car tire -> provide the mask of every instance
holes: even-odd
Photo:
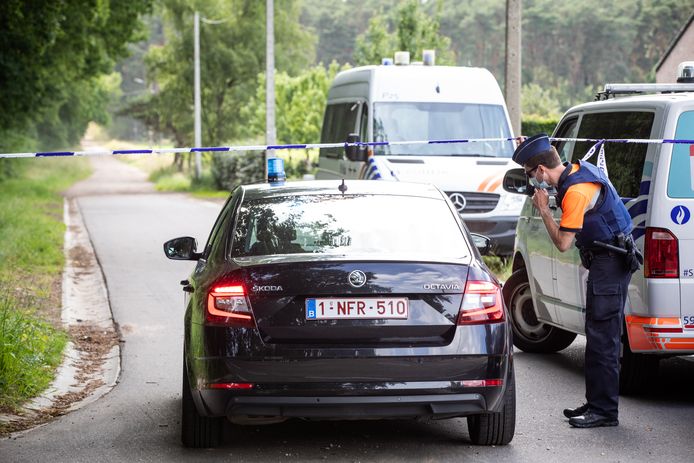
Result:
[[[472,443],[476,445],[505,445],[511,442],[514,436],[515,430],[516,408],[515,377],[513,370],[511,370],[503,399],[504,403],[501,411],[491,413],[468,416],[467,419],[469,436]]]
[[[210,448],[219,445],[221,438],[224,418],[216,417],[209,417],[201,416],[198,412],[194,402],[184,361],[182,380],[182,409],[181,432],[182,443],[185,447],[196,448]]]
[[[637,353],[633,353],[630,348],[627,334],[625,329],[621,339],[620,374],[619,392],[626,395],[643,393],[649,391],[654,383],[658,373],[660,357],[654,355]]]
[[[568,347],[578,335],[538,321],[536,317],[526,269],[522,268],[515,271],[504,284],[502,289],[504,300],[508,309],[513,333],[513,344],[522,351],[534,353],[554,353]]]

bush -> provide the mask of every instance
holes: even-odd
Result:
[[[60,362],[63,349],[67,341],[67,335],[25,311],[29,307],[36,307],[36,301],[28,297],[15,298],[11,295],[15,285],[0,284],[0,408],[14,408],[25,400],[38,394],[48,386],[54,375],[54,369]]]
[[[532,136],[539,133],[544,133],[551,135],[558,123],[560,119],[542,117],[530,115],[528,116],[523,116],[521,123],[521,134],[525,136]]]
[[[488,268],[502,281],[506,280],[511,276],[512,259],[505,257],[498,256],[494,255],[485,255],[483,259]]]
[[[240,185],[260,182],[264,180],[264,157],[262,152],[251,151],[249,152],[213,152],[212,157],[211,169],[212,179],[215,187],[221,190],[231,191]]]

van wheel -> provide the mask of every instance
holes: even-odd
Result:
[[[633,353],[629,346],[628,337],[625,329],[622,335],[621,342],[620,373],[620,394],[636,394],[648,391],[658,375],[660,357],[655,355],[637,353]]]
[[[224,418],[218,417],[209,417],[201,416],[198,412],[193,399],[184,360],[182,380],[182,410],[181,433],[182,442],[185,447],[196,448],[210,448],[219,445],[221,438]]]
[[[506,445],[512,440],[515,432],[516,400],[514,372],[511,369],[503,400],[504,400],[503,409],[499,412],[467,416],[468,430],[471,442],[476,445]]]
[[[502,289],[504,300],[508,309],[513,333],[513,344],[518,348],[526,352],[539,353],[551,353],[559,351],[569,346],[576,337],[576,334],[552,326],[541,322],[536,317],[526,270],[518,268],[505,283]]]

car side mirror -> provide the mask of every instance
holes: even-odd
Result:
[[[345,146],[345,156],[351,161],[355,161],[364,162],[368,159],[367,152],[367,148],[364,146],[353,145],[351,146]],[[356,143],[360,142],[360,136],[355,133],[351,133],[347,136],[346,143]]]
[[[529,182],[528,176],[523,168],[516,168],[514,169],[508,170],[504,176],[502,185],[504,190],[511,193],[522,194],[530,196],[534,195],[535,189]]]
[[[174,260],[199,260],[202,254],[196,252],[197,242],[194,237],[179,237],[165,242],[163,246],[167,258]]]
[[[474,233],[470,233],[474,246],[477,248],[481,255],[487,255],[491,252],[492,243],[491,239],[483,235],[478,234]]]

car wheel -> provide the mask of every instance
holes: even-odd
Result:
[[[201,416],[198,412],[193,399],[184,360],[182,380],[182,413],[181,430],[182,442],[185,447],[198,448],[210,448],[219,445],[221,438],[224,418]]]
[[[526,270],[518,268],[503,285],[503,296],[508,309],[513,333],[513,345],[526,352],[541,353],[551,353],[559,351],[569,346],[576,337],[576,334],[552,326],[541,322],[537,318],[535,312]]]
[[[654,382],[658,373],[660,357],[654,355],[637,353],[633,353],[630,348],[626,330],[624,330],[621,340],[620,375],[620,394],[636,394],[646,392]]]
[[[512,440],[515,432],[516,402],[515,385],[515,376],[513,370],[511,370],[503,399],[504,403],[500,412],[468,416],[467,419],[469,435],[472,443],[476,445],[506,445]]]

